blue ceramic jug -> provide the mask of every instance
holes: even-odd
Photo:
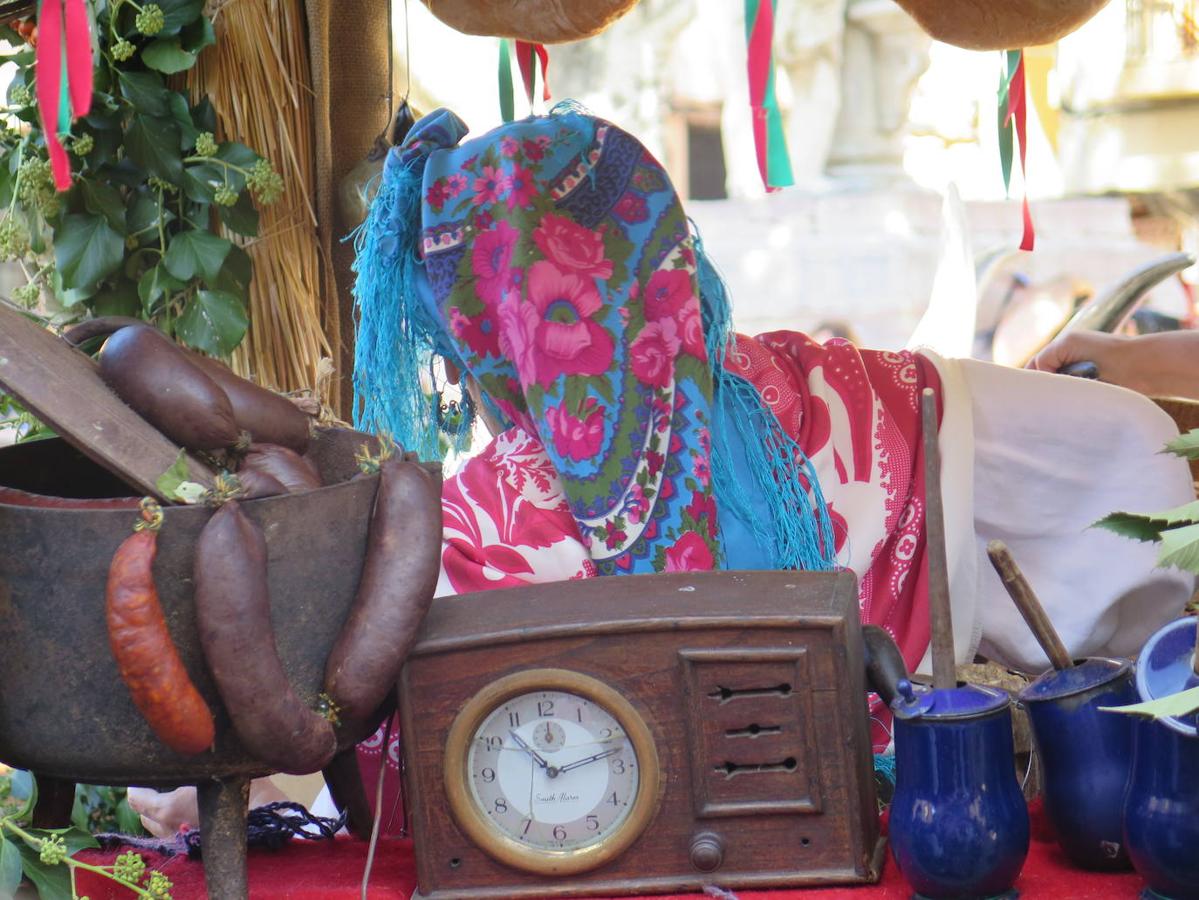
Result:
[[[1063,850],[1075,864],[1086,868],[1108,870],[1129,868],[1129,859],[1123,848],[1123,805],[1131,767],[1133,722],[1128,716],[1099,712],[1100,707],[1137,703],[1132,664],[1125,660],[1090,658],[1068,668],[1046,672],[1022,691],[1019,698],[1028,711],[1043,769],[1045,810]]]
[[[1025,802],[1015,775],[1009,696],[992,688],[971,685],[915,695],[905,683],[905,695],[892,703],[896,757],[896,790],[890,813],[890,840],[897,865],[920,897],[954,900],[995,897],[1006,893],[1016,881],[1029,847],[1029,819]]]
[[[1182,717],[1136,723],[1133,770],[1124,807],[1124,838],[1133,866],[1150,887],[1145,896],[1175,900],[1199,899],[1199,731],[1194,714]],[[1161,698],[1199,685],[1192,662],[1195,650],[1196,620],[1188,617],[1166,625],[1149,639],[1138,658],[1136,681],[1141,700]]]

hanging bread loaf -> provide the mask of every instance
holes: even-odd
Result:
[[[636,5],[637,0],[422,0],[437,18],[454,29],[467,34],[504,37],[545,44],[568,42],[590,37],[602,31]]]
[[[909,13],[928,34],[937,40],[972,50],[994,50],[1015,49],[1051,43],[1073,31],[1093,16],[1109,0],[971,0],[897,0],[898,4]]]

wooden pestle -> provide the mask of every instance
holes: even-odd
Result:
[[[926,387],[921,393],[921,405],[926,505],[926,551],[928,555],[928,575],[933,681],[934,689],[954,689],[957,683],[946,554],[945,529],[940,484],[939,427],[936,396],[932,389]]]
[[[1056,670],[1063,670],[1072,666],[1073,662],[1069,653],[1057,634],[1043,607],[1017,565],[1005,544],[997,539],[988,543],[988,554],[1005,587],[1036,639]]]

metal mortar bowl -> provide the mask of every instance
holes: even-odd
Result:
[[[0,761],[35,772],[39,782],[38,825],[66,824],[75,782],[166,787],[194,784],[200,788],[202,841],[210,896],[233,899],[245,896],[245,822],[248,780],[272,771],[248,754],[237,739],[202,656],[193,608],[193,545],[212,511],[199,507],[166,507],[153,573],[172,638],[191,677],[215,715],[215,747],[199,756],[182,756],[159,742],[135,707],[110,652],[105,615],[107,567],[118,545],[130,534],[136,509],[112,507],[118,499],[90,508],[15,505],[21,500],[0,495]],[[311,492],[247,501],[243,509],[263,530],[268,544],[271,609],[278,652],[292,686],[300,697],[314,704],[321,689],[326,658],[351,608],[359,580],[377,477],[358,477],[352,454],[368,437],[340,428],[321,431],[309,452],[327,486]],[[50,497],[129,498],[130,488],[65,443],[57,439],[0,449],[0,485]],[[340,783],[352,817],[359,814],[343,786],[357,780],[352,747],[376,728],[378,720],[342,734],[330,781]]]

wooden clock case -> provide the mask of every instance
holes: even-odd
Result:
[[[408,802],[415,843],[420,898],[427,900],[585,896],[700,890],[707,883],[738,889],[877,881],[885,845],[879,831],[871,754],[856,581],[852,573],[720,572],[666,574],[572,581],[437,599],[400,679],[399,693]],[[627,698],[651,727],[663,773],[657,809],[641,836],[624,852],[599,868],[567,877],[550,878],[507,867],[488,856],[464,835],[449,812],[444,775],[444,749],[452,721],[471,697],[500,677],[533,667],[573,670],[600,680]]]

